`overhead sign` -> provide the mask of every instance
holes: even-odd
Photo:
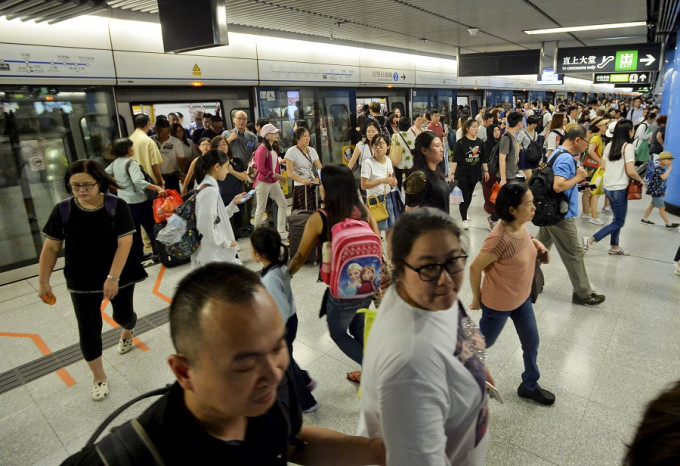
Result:
[[[593,73],[593,83],[598,84],[625,84],[648,85],[652,78],[652,72],[637,72],[633,73]]]
[[[566,48],[558,49],[557,55],[558,73],[615,72],[658,71],[661,65],[661,44],[657,43],[626,45],[613,47],[609,46],[582,48]]]
[[[468,54],[461,54],[459,64],[459,76],[463,77],[480,76],[501,76],[518,75],[539,74],[540,50],[521,50],[519,51],[482,53]]]
[[[375,84],[402,85],[411,85],[415,84],[414,80],[415,74],[413,70],[408,70],[389,68],[379,68],[365,67],[361,66],[361,81],[362,85],[367,84]]]

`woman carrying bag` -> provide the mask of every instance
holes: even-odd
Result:
[[[366,190],[367,196],[366,204],[378,223],[379,230],[384,231],[394,226],[395,218],[392,201],[389,195],[390,190],[397,185],[397,182],[391,160],[387,156],[390,144],[390,138],[382,134],[376,134],[371,141],[373,156],[364,161],[361,171],[361,188]]]
[[[294,183],[293,192],[293,201],[292,210],[308,210],[313,211],[317,209],[315,191],[319,183],[318,176],[315,176],[313,169],[322,170],[322,165],[315,149],[309,146],[310,140],[310,135],[308,130],[304,127],[300,127],[295,130],[293,138],[295,145],[289,148],[285,155],[286,169],[289,178],[293,179]]]
[[[645,181],[639,176],[635,167],[635,154],[633,144],[634,127],[632,121],[628,120],[618,121],[615,127],[612,140],[605,148],[602,160],[604,164],[604,186],[605,194],[610,201],[613,214],[613,221],[599,230],[592,237],[583,237],[583,248],[587,251],[592,243],[598,242],[610,234],[610,255],[630,255],[619,246],[619,239],[620,231],[624,225],[627,212],[628,193],[629,185],[632,180],[643,186]]]

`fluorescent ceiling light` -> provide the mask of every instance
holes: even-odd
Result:
[[[548,29],[528,30],[523,31],[527,34],[543,34],[564,33],[581,31],[596,30],[607,29],[624,28],[646,26],[646,21],[640,21],[638,22],[618,23],[580,26],[566,27],[552,28]]]

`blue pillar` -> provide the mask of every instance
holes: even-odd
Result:
[[[674,63],[675,55],[675,50],[668,50],[666,53],[665,60],[667,64],[665,66],[661,71],[664,81],[664,83],[670,83],[670,77],[676,68]],[[671,93],[664,91],[662,95],[662,99],[660,107],[660,115],[667,115],[668,113],[670,97]],[[664,89],[668,89],[670,88],[664,85]]]
[[[663,94],[663,100],[668,102],[667,113],[668,118],[664,144],[664,150],[670,152],[677,158],[674,162],[674,168],[667,179],[667,185],[665,201],[669,211],[677,215],[680,214],[680,110],[677,109],[680,104],[680,55],[677,45],[673,58],[673,63],[669,62]]]

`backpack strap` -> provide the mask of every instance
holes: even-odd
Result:
[[[70,217],[72,200],[74,200],[73,196],[59,202],[58,209],[64,228],[68,222]],[[115,218],[118,198],[110,193],[106,193],[105,196],[104,205],[106,212],[112,220]]]
[[[133,419],[128,421],[116,428],[112,429],[111,433],[95,446],[95,450],[104,464],[118,465],[123,466],[131,466],[140,464],[151,465],[166,465],[158,450],[147,433],[137,419]]]

